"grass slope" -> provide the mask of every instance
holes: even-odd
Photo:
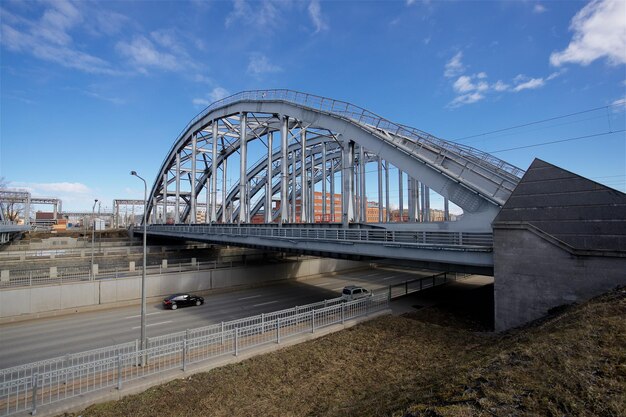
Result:
[[[383,317],[322,338],[188,378],[175,381],[117,401],[93,406],[76,415],[95,416],[413,416],[626,416],[626,289],[619,289],[579,306],[570,307],[530,326],[499,335],[477,331],[480,325],[467,319],[463,311],[441,307],[423,309],[402,317]]]

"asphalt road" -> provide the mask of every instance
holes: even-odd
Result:
[[[152,337],[283,309],[338,297],[343,287],[352,284],[363,286],[375,292],[390,285],[419,277],[432,275],[433,271],[410,271],[379,268],[322,276],[301,281],[286,282],[275,285],[205,296],[205,305],[165,311],[159,303],[149,303],[147,307],[147,337]],[[140,336],[140,305],[131,306],[0,325],[0,369],[35,361],[98,348],[135,340]]]

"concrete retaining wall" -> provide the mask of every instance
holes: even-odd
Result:
[[[618,286],[626,285],[626,258],[603,256],[577,256],[559,247],[528,230],[497,228],[494,232],[494,250],[495,330],[500,331],[515,327],[544,316],[552,308],[562,305],[585,300],[608,291]]]
[[[281,263],[250,267],[238,267],[222,269],[177,273],[162,275],[148,275],[146,279],[147,297],[159,297],[178,292],[196,292],[226,289],[232,287],[258,286],[274,281],[299,278],[324,273],[363,267],[367,265],[361,262],[332,259],[307,259],[302,261]],[[0,319],[10,319],[25,315],[30,315],[93,306],[113,306],[117,304],[139,302],[141,294],[141,276],[136,277],[61,284],[48,286],[36,286],[27,288],[7,289],[0,291]]]

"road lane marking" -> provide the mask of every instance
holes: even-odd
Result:
[[[129,316],[125,317],[126,319],[135,318],[141,317],[141,315],[132,315],[134,316]],[[162,312],[153,312],[151,313],[147,313],[146,316],[150,315],[159,314]]]
[[[345,287],[339,287],[338,288],[334,288],[331,290],[335,291],[338,291],[343,289]]]
[[[257,298],[262,297],[262,295],[253,295],[255,296],[250,296],[237,299],[239,300],[245,300]]]
[[[173,321],[169,320],[171,321],[167,321],[155,323],[147,324],[146,327],[159,325],[171,323]],[[132,327],[132,330],[135,330],[140,328],[142,326],[135,326],[137,327]]]
[[[374,276],[379,275],[378,273],[374,273],[372,274],[364,275],[361,277],[370,277]]]
[[[391,279],[397,277],[395,276],[390,276],[382,279],[385,280]]]
[[[278,303],[278,300],[274,300],[276,301],[272,301],[258,304],[252,305],[255,307],[257,307],[271,304]]]
[[[323,282],[325,283],[316,284],[320,286],[325,286],[333,284],[332,282]]]

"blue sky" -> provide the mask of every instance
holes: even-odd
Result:
[[[3,0],[0,4],[0,174],[11,187],[31,189],[34,195],[61,197],[67,210],[89,210],[95,197],[109,208],[114,198],[143,198],[143,185],[127,173],[135,169],[151,183],[174,139],[187,122],[213,100],[248,89],[287,88],[349,101],[392,120],[488,151],[525,170],[535,156],[625,192],[626,188],[626,145],[625,126],[626,54],[626,2],[620,0],[539,2],[531,1],[448,2],[426,1],[135,1],[80,2]],[[482,134],[573,113],[580,114],[495,133]],[[513,150],[509,149],[583,136],[591,137]]]

